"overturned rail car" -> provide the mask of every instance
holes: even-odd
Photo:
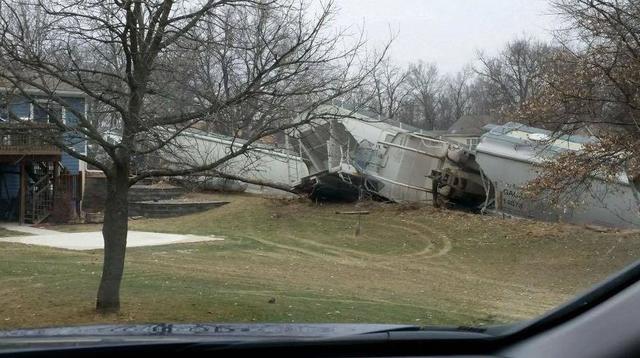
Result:
[[[481,141],[477,147],[476,158],[478,164],[495,189],[491,199],[494,203],[493,208],[499,213],[548,221],[558,221],[577,224],[585,224],[623,228],[640,228],[640,215],[638,211],[640,205],[626,176],[622,172],[615,182],[607,182],[594,175],[584,187],[567,188],[566,201],[559,205],[552,206],[544,196],[532,198],[524,194],[521,188],[538,175],[536,165],[543,160],[548,159],[564,151],[581,150],[584,144],[596,139],[582,136],[562,136],[554,139],[552,132],[516,123],[508,123],[501,126],[496,126],[481,137]]]
[[[493,191],[493,186],[483,177],[475,157],[475,153],[459,146],[455,145],[448,147],[446,158],[442,163],[442,167],[431,170],[429,177],[430,177],[432,186],[432,195],[433,205],[437,207],[446,206],[460,206],[474,210],[478,210],[486,205],[487,199]]]
[[[422,134],[411,132],[382,123],[374,123],[354,118],[347,118],[328,122],[321,125],[307,128],[294,140],[309,165],[310,174],[294,185],[297,192],[305,193],[315,200],[332,200],[353,201],[366,197],[382,200],[398,202],[436,203],[440,205],[461,204],[477,206],[485,199],[485,189],[472,153],[457,144]]]
[[[307,167],[300,156],[295,155],[291,152],[284,149],[254,142],[250,147],[249,151],[228,161],[215,169],[226,174],[242,177],[248,179],[267,182],[289,186],[309,174]],[[170,141],[160,152],[159,166],[176,169],[186,169],[200,166],[217,161],[235,150],[239,150],[245,142],[243,140],[193,129],[181,133]],[[229,187],[229,183],[225,182],[219,183],[203,176],[202,180],[208,185],[219,186],[223,184]]]
[[[484,201],[485,190],[476,164],[472,153],[457,144],[416,133],[398,133],[392,140],[380,142],[382,149],[368,153],[368,161],[362,159],[360,154],[358,162],[368,162],[361,169],[367,179],[367,190],[374,192],[381,197],[398,202],[432,202],[436,205],[446,205],[461,204],[473,206],[477,206]]]

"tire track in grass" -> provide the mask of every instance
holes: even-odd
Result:
[[[451,250],[452,246],[445,234],[439,235],[446,238],[442,248],[435,253],[431,254],[432,251],[425,249],[415,253],[396,256],[391,259],[386,255],[378,254],[373,254],[365,252],[317,242],[313,240],[303,239],[289,234],[289,238],[319,247],[323,249],[332,251],[345,257],[344,253],[352,254],[348,258],[351,260],[357,259],[362,264],[358,266],[375,267],[388,271],[401,274],[407,272],[406,268],[399,268],[397,264],[412,264],[416,262],[416,259],[422,259],[443,256]],[[404,259],[411,256],[412,261],[398,261],[398,259]],[[396,229],[405,229],[407,227],[395,225]],[[441,271],[446,275],[451,272],[448,270]],[[464,289],[465,285],[461,285],[460,289]],[[346,262],[350,264],[353,262]]]
[[[322,243],[314,240],[309,239],[305,239],[301,237],[289,234],[287,237],[293,240],[317,247],[325,250],[340,258],[349,260],[354,259],[359,260],[376,258],[378,255],[367,253],[362,251],[346,248],[339,246]]]
[[[514,319],[519,319],[528,318],[542,311],[538,309],[534,310],[528,309],[524,310],[508,309],[503,308],[504,305],[496,305],[494,299],[483,300],[479,303],[476,297],[470,302],[464,300],[459,303],[466,307],[475,307],[471,310],[493,315],[507,317]],[[396,301],[392,301],[382,298],[370,300],[377,302],[386,302],[390,304],[394,304],[399,306],[418,307],[430,310],[441,310],[434,307],[447,306],[447,302],[451,301],[445,297],[459,297],[459,293],[466,289],[465,284],[460,287],[454,287],[450,294],[439,295],[435,298],[434,305],[428,306],[423,305],[424,301],[419,298],[420,296],[413,296],[404,303]],[[479,320],[483,315],[469,313],[469,315]],[[282,289],[282,296],[293,296],[286,293],[288,289]],[[342,287],[349,292],[357,292],[348,287]],[[369,297],[377,295],[374,293],[370,293]],[[264,290],[270,292],[277,290]],[[244,283],[250,284],[250,280]],[[409,284],[415,285],[415,282]],[[371,266],[379,266],[377,265],[368,265]]]
[[[502,307],[513,305],[508,303],[513,299],[508,299],[497,300],[493,298],[483,299],[479,306],[484,307],[484,311],[494,314],[504,315],[507,312],[515,317],[522,318],[530,317],[549,307],[544,305],[543,309],[536,308],[532,310],[531,306],[518,309],[514,307],[507,310]],[[436,271],[441,272],[436,276],[449,277],[447,291],[451,293],[445,295],[455,296],[461,292],[465,292],[469,287],[464,283],[471,280],[467,277],[466,279],[451,280],[451,270],[436,270],[432,267],[427,271],[432,274]],[[195,261],[202,266],[195,271],[202,272],[209,269],[219,274],[228,275],[234,271],[236,273],[229,276],[229,277],[237,275],[238,279],[247,280],[244,274],[244,270],[235,268],[230,271],[208,266],[202,259],[193,258],[196,259],[188,261]],[[379,263],[369,259],[365,266],[372,268],[382,269],[386,272],[392,272],[402,274],[397,278],[401,278],[406,271],[405,269],[383,263]],[[325,261],[329,260],[332,263],[345,263],[340,260],[329,255],[315,255],[315,257]],[[173,263],[166,262],[164,266],[179,268],[183,268],[183,264]],[[282,260],[292,259],[291,255],[279,254]],[[248,278],[247,285],[257,278]],[[408,282],[408,285],[415,285],[415,282]],[[298,254],[301,252],[293,251]],[[285,245],[287,248],[291,245]],[[305,250],[305,254],[309,250]],[[275,254],[271,252],[268,254]],[[478,280],[473,279],[474,282]],[[415,304],[410,305],[415,306]]]
[[[458,263],[453,269],[449,264],[436,264],[428,261],[429,267],[427,273],[438,271],[444,277],[454,276],[458,282],[466,281],[486,284],[498,288],[507,288],[512,298],[503,297],[498,307],[510,306],[510,311],[522,311],[521,317],[530,317],[534,314],[538,314],[552,307],[565,300],[565,295],[552,292],[547,289],[529,286],[507,281],[494,279],[478,275],[473,273],[477,268]],[[369,264],[371,265],[394,271],[404,272],[406,270],[397,268],[398,260],[410,258],[413,262],[445,256],[453,249],[453,244],[446,234],[420,223],[413,221],[407,221],[406,224],[419,228],[430,233],[434,236],[439,238],[442,246],[435,254],[429,247],[414,253],[394,256],[358,252],[362,255],[379,260],[385,260]],[[411,229],[401,225],[389,224],[368,223],[407,231],[411,233],[424,235],[422,231]],[[524,306],[516,304],[519,309],[508,302],[522,302],[527,297],[528,301]],[[326,218],[329,220],[347,223],[348,221],[336,218]],[[484,302],[494,304],[499,302],[488,300]],[[460,285],[463,292],[467,285]],[[449,285],[454,284],[455,280],[450,280]]]
[[[245,238],[273,247],[307,257],[312,257],[335,264],[345,264],[360,267],[378,268],[387,271],[402,274],[407,272],[407,265],[411,271],[424,272],[426,276],[435,274],[440,277],[435,280],[446,280],[448,289],[453,294],[457,292],[466,292],[469,288],[468,283],[473,282],[473,285],[481,284],[494,287],[493,292],[501,289],[508,295],[502,295],[498,298],[488,298],[483,300],[483,307],[494,307],[485,311],[492,313],[499,313],[504,314],[505,311],[520,317],[529,317],[533,314],[538,313],[556,304],[558,300],[554,298],[552,304],[541,297],[548,297],[549,291],[493,279],[478,275],[473,273],[474,269],[462,264],[454,262],[434,262],[429,259],[446,256],[453,248],[453,244],[446,234],[429,226],[413,221],[406,221],[403,225],[373,222],[366,225],[388,229],[390,228],[416,235],[422,242],[426,243],[425,247],[418,251],[404,254],[378,254],[336,245],[332,245],[293,235],[286,235],[289,239],[325,250],[326,254],[306,248],[250,236]],[[323,220],[349,224],[353,224],[350,220],[333,217],[322,217]],[[291,259],[290,255],[273,253],[284,259]],[[525,297],[531,297],[535,298],[524,304],[520,304]],[[193,260],[201,261],[201,259],[193,258]]]
[[[405,307],[427,311],[445,313],[448,315],[452,313],[456,315],[469,317],[472,319],[479,319],[476,315],[450,309],[439,308],[433,305],[428,306],[411,303],[406,303],[381,299],[355,299],[332,297],[308,296],[302,296],[288,293],[287,291],[271,290],[258,290],[222,289],[217,292],[233,295],[251,295],[270,298],[276,296],[280,298],[286,298],[295,300],[316,301],[331,303],[351,304],[382,305]],[[517,317],[509,317],[512,318],[519,318]]]
[[[495,284],[505,284],[510,285],[503,280],[495,280],[487,278],[482,278],[475,275],[470,275],[474,278],[480,278],[487,282]],[[477,268],[474,266],[470,267],[462,263],[459,263],[459,267],[464,270],[468,273],[473,273]],[[526,289],[531,289],[531,287],[517,284],[513,283],[514,286],[519,288]],[[451,247],[447,250],[445,249],[447,252],[451,250],[453,246],[450,240],[447,240],[448,244],[446,245]],[[424,226],[424,224],[414,223],[414,225],[419,226]],[[446,235],[440,232],[440,235],[446,236]],[[430,228],[433,232],[437,231]]]
[[[320,259],[335,264],[343,264],[360,267],[375,267],[388,271],[398,273],[407,273],[407,266],[419,264],[417,271],[420,272],[425,264],[424,270],[426,275],[432,275],[437,272],[440,276],[448,278],[448,286],[463,293],[468,287],[464,282],[484,283],[498,288],[502,287],[511,290],[515,289],[523,293],[517,297],[524,295],[531,296],[548,295],[549,291],[526,286],[519,285],[472,274],[473,270],[462,267],[451,268],[447,263],[422,262],[424,260],[444,256],[451,250],[453,245],[446,235],[422,224],[414,222],[406,222],[405,225],[385,224],[374,223],[381,226],[391,227],[401,231],[407,231],[421,237],[428,242],[427,246],[422,250],[408,254],[392,255],[375,254],[368,252],[318,242],[314,240],[300,238],[294,235],[288,235],[288,238],[308,244],[327,250],[330,255],[292,245],[283,244],[261,238],[249,237],[245,238],[287,251]],[[434,254],[429,246],[433,242],[423,234],[425,230],[442,239],[442,247]],[[331,217],[329,220],[345,223],[349,221]],[[540,307],[545,309],[553,305],[540,302]],[[417,226],[424,231],[421,231],[407,227],[407,225]],[[291,259],[290,255],[281,255],[281,259]],[[485,302],[495,304],[495,300],[488,300]],[[200,262],[199,258],[193,258],[193,260]],[[397,267],[402,263],[406,267]],[[191,261],[188,257],[184,257],[187,261]],[[414,271],[411,266],[409,270]]]
[[[390,257],[417,256],[421,256],[427,258],[434,258],[444,256],[450,251],[452,250],[453,246],[448,236],[440,232],[435,231],[425,225],[420,224],[413,222],[406,222],[407,224],[420,227],[423,231],[410,228],[405,225],[401,225],[386,223],[380,223],[374,222],[366,224],[368,225],[381,226],[385,228],[393,228],[397,230],[411,233],[422,239],[423,242],[426,242],[426,246],[422,249],[416,252],[396,255],[382,254],[374,254],[356,250],[343,248],[338,246],[334,246],[335,249],[343,250],[348,252],[352,252],[378,258],[382,257],[386,258]],[[348,221],[344,219],[324,217],[326,220],[344,223],[348,223]],[[436,253],[432,252],[439,242],[440,246],[442,246]],[[425,235],[424,230],[431,234],[430,236]],[[434,238],[439,241],[434,244]]]

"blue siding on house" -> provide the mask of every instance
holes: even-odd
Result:
[[[15,115],[22,118],[29,118],[31,113],[31,106],[29,101],[21,96],[12,100],[12,102],[9,107],[11,112]],[[86,140],[77,134],[73,133],[66,133],[64,137],[67,144],[73,146],[77,152],[86,154]],[[77,174],[80,166],[80,160],[73,157],[66,153],[62,153],[61,161],[64,167],[72,174]],[[85,99],[82,97],[68,97],[66,96],[61,98],[74,110],[85,114]],[[72,126],[78,122],[78,117],[69,110],[65,110],[65,115],[64,119],[67,125]],[[38,97],[41,98],[46,99],[46,97]]]
[[[4,185],[0,186],[0,199],[8,199],[17,197],[19,190],[20,183],[19,180],[19,172],[20,168],[16,165],[0,165],[0,175],[2,175],[5,183],[6,183],[8,191],[8,198]]]
[[[86,140],[77,134],[71,133],[65,134],[65,139],[69,145],[72,145],[77,152],[86,154]],[[70,173],[75,174],[79,172],[80,160],[71,156],[67,153],[63,153],[61,162]],[[85,111],[85,99],[80,97],[75,98],[67,97],[62,98],[67,102],[72,109],[83,114]],[[72,126],[78,122],[78,118],[70,109],[65,112],[65,120],[67,124]]]
[[[79,166],[80,162],[78,159],[71,156],[66,153],[63,153],[61,160],[63,166],[72,174],[77,174],[79,171]]]
[[[21,97],[13,97],[9,106],[10,110],[17,116],[20,117],[29,118],[31,114],[31,104],[27,98]],[[68,104],[68,107],[79,112],[84,113],[85,109],[85,99],[82,97],[69,97],[65,96],[60,98]],[[69,110],[67,110],[64,118],[67,123],[71,125],[77,123],[77,117]],[[48,98],[44,96],[35,96],[33,97],[38,100],[40,99],[45,100]]]
[[[0,214],[0,219],[16,219],[17,216],[20,186],[20,165],[0,163],[0,203],[1,207]],[[72,146],[79,153],[86,154],[86,138],[73,130],[74,125],[78,123],[78,117],[71,111],[86,113],[85,106],[85,99],[80,96],[61,96],[65,103],[61,113],[59,107],[55,107],[56,113],[64,114],[64,123],[72,129],[63,134],[63,139],[67,145]],[[47,96],[33,96],[36,98],[19,97],[21,96],[8,98],[8,108],[0,108],[0,114],[6,115],[7,109],[10,113],[10,117],[16,117],[27,120],[29,119],[42,121],[46,121],[48,111],[32,106],[31,99],[40,103],[40,99],[47,100]],[[60,160],[63,167],[72,174],[78,174],[81,166],[81,161],[63,152]],[[34,160],[39,160],[34,157],[26,156],[17,160],[36,166],[36,163],[28,163]],[[75,204],[79,210],[80,198],[76,198]],[[0,93],[0,97],[4,97],[5,93]],[[37,112],[32,116],[32,112]]]

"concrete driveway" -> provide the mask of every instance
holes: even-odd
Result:
[[[2,225],[5,229],[21,232],[28,235],[22,236],[4,237],[0,238],[0,242],[9,242],[52,247],[57,248],[73,250],[88,250],[103,249],[103,242],[102,233],[98,231],[92,232],[65,233],[52,230],[15,225]],[[219,241],[224,239],[220,237],[159,233],[136,231],[128,231],[127,247],[136,247],[153,246],[188,243],[208,241]]]

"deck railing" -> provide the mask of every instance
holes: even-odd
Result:
[[[59,134],[52,125],[44,124],[40,124],[0,123],[0,155],[61,155],[61,150],[51,143]]]

